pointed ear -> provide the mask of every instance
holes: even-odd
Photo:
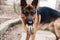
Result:
[[[21,1],[21,6],[24,7],[27,5],[26,0],[21,0],[20,3]]]
[[[38,0],[33,0],[31,5],[32,5],[36,8],[38,4]]]

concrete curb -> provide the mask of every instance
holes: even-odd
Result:
[[[13,20],[9,20],[1,24],[0,25],[0,35],[4,33],[8,28],[8,27],[13,25],[19,23],[20,19],[11,19]]]

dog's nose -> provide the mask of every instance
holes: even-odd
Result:
[[[31,25],[33,24],[33,20],[29,19],[27,21],[26,19],[26,24]]]

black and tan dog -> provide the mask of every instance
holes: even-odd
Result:
[[[40,17],[38,16],[36,8],[37,10],[38,0],[33,0],[33,2],[31,4],[28,4],[26,3],[26,0],[21,0],[21,13],[20,16],[22,21],[23,26],[27,34],[26,40],[29,40],[30,37],[30,34],[32,37],[35,37],[35,33],[37,28],[38,28],[38,22],[39,21],[38,18]],[[35,38],[32,38],[32,40],[34,40]],[[32,28],[29,26],[32,25]],[[32,31],[34,31],[32,32]],[[35,28],[36,28],[36,29]],[[29,30],[30,29],[30,30]],[[31,34],[32,34],[32,35]]]
[[[59,23],[60,19],[60,13],[53,9],[46,7],[39,7],[38,9],[38,2],[40,1],[36,0],[33,0],[31,4],[27,4],[26,0],[21,0],[21,11],[20,15],[23,26],[27,34],[26,40],[29,40],[30,36],[33,38],[30,40],[35,40],[35,35],[38,28],[39,28],[43,29],[47,27],[48,28],[53,28],[49,30],[55,31],[53,32],[58,36],[56,37],[60,38],[60,24],[59,26],[60,22]]]

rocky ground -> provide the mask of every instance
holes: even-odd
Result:
[[[3,35],[2,34],[0,40],[25,40],[26,36],[26,34],[24,30],[25,29],[23,29],[21,24],[20,24],[13,26],[9,27]],[[37,31],[35,40],[56,40],[56,36],[52,33],[48,31],[44,31],[38,30],[40,31]]]
[[[21,32],[22,28],[20,24],[18,25],[16,25],[12,27],[9,27],[6,32],[2,35],[1,40],[20,40],[21,38]]]
[[[13,6],[4,5],[0,5],[0,24],[1,24],[7,21],[12,19],[19,18],[18,14],[15,13],[14,10]],[[15,39],[19,40],[21,37],[20,32],[21,28],[20,25],[17,25],[13,27],[9,27],[5,33],[0,37],[0,40],[14,40],[12,39],[17,40]]]

